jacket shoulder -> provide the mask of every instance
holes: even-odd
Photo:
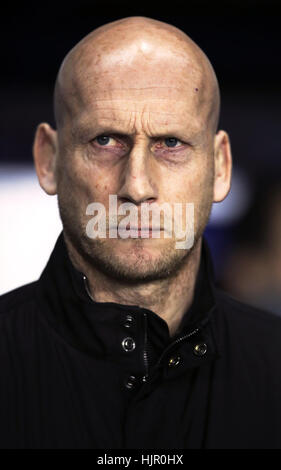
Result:
[[[223,330],[227,329],[229,335],[237,340],[241,341],[246,344],[259,347],[269,351],[273,349],[281,354],[281,311],[280,315],[249,305],[238,300],[222,290],[216,288],[215,293],[218,309],[219,318],[218,322]]]
[[[34,300],[35,296],[35,289],[37,285],[38,281],[35,281],[19,287],[0,296],[0,315],[16,310],[20,308],[24,305]]]
[[[233,297],[228,293],[220,289],[216,288],[215,290],[215,294],[218,302],[226,314],[232,315],[233,314],[239,317],[242,315],[244,321],[249,321],[253,320],[262,322],[264,321],[278,325],[281,325],[281,308],[280,311],[280,317],[278,314],[250,305],[239,300]]]

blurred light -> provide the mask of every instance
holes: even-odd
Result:
[[[33,167],[27,166],[16,166],[0,166],[0,267],[0,294],[37,279],[40,275],[50,255],[62,227],[59,216],[56,196],[47,196],[38,184],[37,177]]]

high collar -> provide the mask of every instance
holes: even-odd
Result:
[[[194,296],[192,304],[183,317],[178,333],[171,339],[167,323],[153,311],[136,305],[125,305],[113,302],[95,302],[89,296],[85,287],[84,275],[74,267],[69,257],[62,231],[48,262],[39,280],[37,298],[48,324],[66,341],[79,350],[91,355],[99,356],[118,361],[118,353],[121,353],[122,361],[129,364],[132,356],[121,351],[120,346],[127,332],[125,325],[129,316],[133,317],[129,332],[134,338],[137,344],[144,346],[144,329],[148,336],[149,356],[149,361],[153,362],[167,346],[199,325],[213,309],[215,305],[212,283],[213,275],[212,263],[206,242],[203,239],[200,265],[197,277]],[[139,364],[133,364],[138,373],[143,373],[143,361],[139,360]]]

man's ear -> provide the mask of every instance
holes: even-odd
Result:
[[[33,154],[37,176],[40,185],[47,194],[53,195],[57,194],[56,172],[56,167],[58,151],[57,133],[48,123],[41,123],[37,128],[34,140],[33,149]]]
[[[228,194],[230,190],[231,183],[232,161],[231,149],[230,142],[228,134],[224,131],[220,130],[215,136],[214,143],[214,197],[213,202],[219,202],[225,199]]]

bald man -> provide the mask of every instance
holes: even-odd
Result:
[[[54,99],[56,130],[44,122],[37,127],[34,144],[34,160],[40,185],[48,195],[57,195],[63,228],[49,260],[39,280],[1,297],[0,396],[0,447],[6,448],[186,449],[191,448],[281,448],[281,374],[279,365],[281,320],[269,313],[255,310],[232,299],[215,287],[209,253],[203,235],[213,203],[222,201],[229,193],[231,176],[231,152],[228,134],[218,128],[220,98],[216,75],[207,57],[187,35],[173,26],[148,18],[130,17],[102,26],[81,40],[64,59],[56,81]]]

